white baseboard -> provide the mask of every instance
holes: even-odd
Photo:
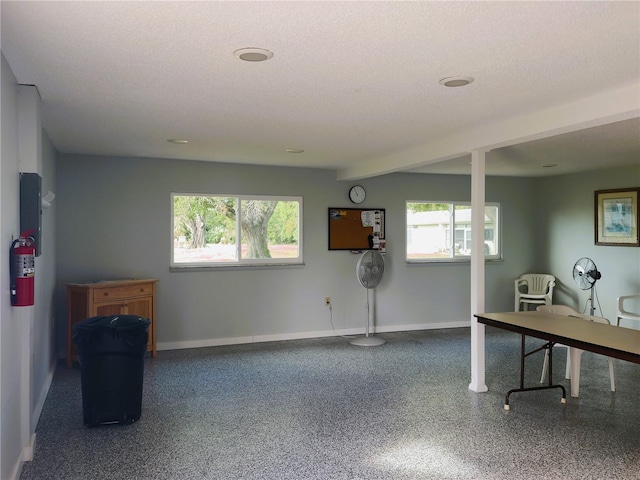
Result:
[[[28,446],[23,447],[21,456],[22,458],[22,462],[32,461],[34,456],[36,440],[36,433],[32,433]]]
[[[301,339],[318,338],[338,336],[361,335],[365,333],[363,328],[334,330],[265,335],[220,338],[189,341],[167,342],[159,342],[157,345],[157,350],[173,350],[219,346],[292,340]],[[450,322],[419,324],[397,325],[375,328],[375,333],[384,333],[405,331],[458,328],[470,327],[470,321],[458,321],[456,322]]]
[[[30,438],[29,444],[27,446],[23,447],[17,460],[13,468],[9,477],[10,480],[18,480],[20,479],[24,463],[24,462],[33,460],[33,454],[35,450],[36,435],[37,434],[33,433]]]
[[[22,472],[23,462],[20,457],[14,466],[10,475],[9,480],[19,480]]]
[[[412,331],[431,330],[437,329],[460,328],[470,327],[471,323],[469,319],[466,321],[446,322],[436,323],[419,324],[397,325],[386,327],[378,327],[375,329],[377,333],[390,332]]]
[[[32,417],[32,425],[35,427],[37,424],[41,415],[43,407],[51,385],[55,373],[56,363],[57,362],[53,362],[51,366],[46,380],[43,385],[33,410]]]
[[[22,447],[19,457],[14,467],[10,478],[15,480],[20,478],[24,462],[32,461],[35,455],[36,443],[36,433],[32,431],[28,444]],[[33,410],[31,424],[35,427],[37,424],[41,415],[44,405],[47,396],[54,376],[56,366],[56,362],[53,362],[46,380],[43,385]]]

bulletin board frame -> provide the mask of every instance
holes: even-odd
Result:
[[[330,207],[328,210],[328,250],[349,250],[354,251],[374,249],[380,240],[385,240],[385,209],[381,208],[352,208]],[[363,225],[363,212],[372,212],[365,215],[365,220]],[[371,221],[372,216],[374,225],[369,226]],[[377,237],[376,241],[374,241],[374,237]]]

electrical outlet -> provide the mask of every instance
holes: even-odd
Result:
[[[331,304],[331,300],[330,297],[325,297],[325,305],[329,305]]]

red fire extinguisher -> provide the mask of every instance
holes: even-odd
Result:
[[[34,304],[34,287],[35,265],[35,248],[33,239],[29,236],[33,231],[21,233],[20,237],[12,242],[10,250],[10,276],[11,302],[12,306],[29,306]]]

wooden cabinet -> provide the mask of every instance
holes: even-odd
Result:
[[[67,367],[71,367],[73,362],[78,360],[76,346],[72,339],[73,335],[73,326],[77,323],[90,317],[112,315],[136,315],[150,319],[147,351],[151,352],[152,357],[156,356],[156,279],[145,279],[143,280],[128,280],[110,281],[82,284],[67,284],[67,301],[68,311],[67,334],[67,354],[66,363]]]

